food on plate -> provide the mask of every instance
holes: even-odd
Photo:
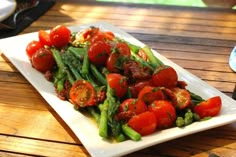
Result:
[[[112,32],[92,26],[78,32],[72,32],[65,26],[59,25],[54,27],[50,31],[40,30],[38,33],[38,38],[31,41],[26,48],[26,52],[33,68],[45,75],[45,78],[53,83],[58,97],[63,100],[71,102],[77,111],[87,112],[94,118],[97,123],[100,137],[108,139],[114,139],[119,142],[129,139],[136,141],[141,140],[141,137],[172,127],[184,127],[194,122],[204,120],[216,116],[220,113],[222,103],[220,97],[216,96],[205,99],[187,89],[187,82],[178,79],[178,74],[174,68],[167,65],[157,58],[148,46],[141,47],[123,39],[118,37]]]

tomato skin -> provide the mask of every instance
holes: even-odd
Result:
[[[96,105],[96,93],[94,88],[91,83],[85,80],[77,80],[72,86],[69,93],[70,99],[73,104],[79,107],[93,106]]]
[[[116,64],[117,64],[117,61],[119,57],[120,57],[118,53],[111,53],[108,58],[106,62],[106,66],[109,71],[115,73],[113,72],[118,73],[119,71],[119,69]]]
[[[27,45],[26,50],[27,55],[30,60],[31,60],[34,53],[38,50],[44,47],[43,46],[39,41],[38,41],[34,40],[32,41]]]
[[[172,88],[171,90],[175,96],[176,96],[177,100],[176,108],[181,109],[183,109],[189,106],[191,102],[191,96],[189,92],[185,89],[178,88],[176,87],[177,88]]]
[[[200,103],[194,107],[194,112],[198,114],[201,117],[199,118],[209,117],[207,116],[213,117],[219,114],[220,110],[221,110],[222,104],[221,98],[218,96],[214,96],[216,97],[212,97],[207,100]]]
[[[164,100],[156,100],[148,107],[149,111],[154,112],[158,123],[157,126],[157,128],[162,128],[160,129],[167,128],[168,128],[172,126],[175,121],[176,117],[176,113],[175,109],[172,104],[168,101]]]
[[[44,47],[45,45],[51,47],[52,45],[51,39],[50,38],[49,33],[44,30],[40,30],[38,33],[38,37],[40,42]]]
[[[144,135],[148,135],[153,133],[156,129],[157,123],[158,123],[154,113],[149,111],[145,111],[147,112],[144,112],[132,117],[128,122],[128,125],[133,129],[139,133],[144,136]]]
[[[156,100],[160,100],[165,99],[165,96],[161,89],[157,87],[150,86],[146,86],[139,92],[138,96],[138,100],[139,99],[143,101],[148,105],[152,103],[152,102]]]
[[[136,113],[134,114],[139,114],[144,112],[147,111],[147,107],[145,103],[141,100],[136,99],[132,98],[131,98],[124,100],[119,107],[119,112],[125,112],[130,111]]]
[[[52,53],[49,49],[43,48],[42,48],[38,50],[33,54],[32,59],[32,64],[34,68],[43,73],[45,73],[47,71],[52,69],[55,63]]]
[[[153,74],[152,76],[152,80],[155,86],[161,87],[165,87],[170,88],[176,87],[178,79],[178,77],[176,71],[171,67],[166,65],[164,66],[160,66],[155,69]]]
[[[115,49],[116,47],[116,50],[120,55],[125,56],[129,58],[130,58],[131,54],[129,46],[125,43],[123,42],[119,42],[118,44],[117,42]]]
[[[109,55],[111,52],[111,46],[107,43],[104,41],[98,41],[96,42],[91,45],[90,46],[88,50],[88,57],[91,62],[97,65],[105,65],[107,61],[107,59]]]
[[[128,87],[127,78],[121,75],[122,74],[114,73],[110,73],[106,75],[106,77],[108,84],[113,91],[114,91],[115,95],[116,96],[120,98],[124,96],[126,93],[128,89]]]
[[[71,32],[66,26],[62,25],[58,25],[56,26],[51,29],[49,34],[50,38],[50,39],[52,43],[55,47],[61,48],[69,43],[70,39]]]

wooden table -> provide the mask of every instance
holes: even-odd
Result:
[[[102,2],[68,0],[68,1],[59,1],[46,13],[22,32],[22,34],[37,31],[40,29],[48,29],[58,24],[63,24],[68,26],[77,25],[98,21],[106,21],[122,29],[189,71],[224,93],[230,97],[236,82],[236,74],[228,67],[228,57],[233,47],[236,43],[236,14],[234,10],[218,9],[195,8],[164,6],[124,4],[116,3],[100,3]],[[0,60],[0,156],[46,156],[65,157],[90,156],[80,141],[66,125],[49,105],[9,61],[4,55],[1,55]],[[217,155],[221,157],[236,157],[236,122],[230,124],[177,139],[150,147],[128,155],[126,156],[140,156],[147,157],[154,156],[185,157],[189,156],[202,157]]]

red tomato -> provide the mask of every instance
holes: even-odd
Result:
[[[121,69],[120,65],[118,64],[119,62],[118,61],[119,57],[120,57],[118,53],[111,53],[108,58],[106,62],[106,66],[109,71],[112,72],[118,73],[119,71],[119,69]]]
[[[85,30],[81,32],[80,33],[80,41],[87,41],[91,40],[91,38],[95,35],[100,32],[100,29],[96,27],[90,27],[90,28]]]
[[[41,44],[45,46],[45,45],[48,46],[52,46],[52,43],[50,39],[49,33],[44,30],[40,30],[38,33],[39,40]]]
[[[80,107],[92,106],[96,104],[96,95],[95,90],[91,83],[85,80],[77,80],[73,85],[70,90],[69,97],[70,95],[71,102],[75,105],[79,106]]]
[[[47,71],[52,69],[55,63],[53,56],[51,51],[45,48],[42,48],[40,49],[33,54],[32,59],[32,64],[34,68],[41,72],[45,73]]]
[[[53,27],[50,32],[49,37],[50,35],[50,39],[53,45],[56,47],[60,48],[68,44],[70,40],[71,31],[65,26],[61,25],[56,25],[58,26]]]
[[[127,78],[117,73],[110,73],[109,75],[108,73],[106,77],[108,84],[113,91],[114,91],[115,95],[116,96],[120,98],[124,96],[126,94],[128,87]]]
[[[155,69],[153,74],[152,76],[152,80],[155,86],[171,88],[176,87],[178,79],[178,77],[176,72],[172,67],[165,65],[167,66],[160,66]]]
[[[177,98],[177,102],[176,107],[180,109],[183,109],[190,105],[191,101],[191,96],[189,92],[185,89],[177,88],[178,87],[171,89],[171,90],[176,97]]]
[[[130,111],[136,113],[134,114],[139,114],[143,112],[147,111],[147,107],[145,103],[141,100],[135,99],[133,98],[129,98],[129,99],[124,100],[119,107],[119,112],[125,112]]]
[[[157,126],[159,128],[168,128],[172,126],[175,121],[176,117],[176,113],[175,109],[172,104],[168,101],[164,100],[156,100],[150,105],[149,106],[149,111],[154,112],[158,123]]]
[[[93,37],[92,36],[90,40],[91,44],[92,44],[98,41],[105,41],[105,37],[103,33],[99,32],[100,33],[96,33]]]
[[[122,42],[118,42],[120,43],[117,43],[115,49],[116,47],[117,52],[121,55],[129,57],[131,56],[130,48],[129,47],[126,43]]]
[[[149,86],[145,86],[139,93],[138,95],[138,99],[142,100],[143,101],[148,105],[152,103],[153,101],[157,100],[161,100],[165,99],[165,96],[160,88],[156,87]]]
[[[38,50],[44,47],[43,46],[39,41],[32,40],[34,41],[32,41],[27,45],[26,50],[27,55],[29,58],[31,60],[34,53]]]
[[[130,86],[130,90],[131,90],[132,97],[136,98],[137,97],[139,92],[146,86],[152,86],[152,81],[150,80],[146,80],[144,81],[136,82],[136,83]]]
[[[111,52],[111,48],[110,44],[109,44],[104,41],[98,41],[96,42],[91,45],[90,46],[88,50],[88,57],[91,62],[97,65],[105,65],[108,57]]]
[[[149,111],[145,111],[147,112],[144,112],[135,116],[134,116],[128,121],[128,125],[133,129],[142,135],[147,135],[153,133],[156,129],[157,124],[157,120],[154,113]]]
[[[108,31],[104,32],[104,34],[105,38],[109,40],[113,40],[115,37],[114,33],[109,31]]]
[[[222,103],[221,98],[219,96],[215,96],[215,97],[210,98],[207,100],[200,103],[194,107],[194,112],[198,114],[200,117],[201,118],[207,117],[210,116],[212,117],[218,115],[221,109]]]

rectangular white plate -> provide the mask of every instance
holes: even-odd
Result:
[[[197,122],[184,128],[180,128],[176,127],[157,132],[151,135],[143,137],[141,141],[137,142],[129,140],[119,143],[110,143],[102,139],[98,134],[98,129],[95,123],[93,123],[85,116],[74,110],[73,105],[66,101],[62,101],[56,96],[53,85],[45,79],[43,75],[32,68],[25,51],[26,45],[33,40],[38,40],[38,35],[36,31],[35,33],[26,34],[0,40],[0,49],[7,57],[36,89],[44,98],[72,130],[81,141],[88,151],[93,157],[104,157],[121,156],[127,154],[170,140],[205,130],[224,125],[236,121],[236,102],[232,99],[206,83],[197,77],[182,68],[155,51],[155,55],[166,64],[175,68],[178,74],[180,80],[186,81],[188,84],[188,89],[204,98],[207,98],[218,95],[222,98],[223,106],[220,115],[207,121]],[[78,26],[70,27],[73,32],[87,28],[90,26],[96,26],[104,30],[108,30],[113,32],[118,36],[136,45],[144,46],[144,44],[125,32],[107,23],[101,22]]]

